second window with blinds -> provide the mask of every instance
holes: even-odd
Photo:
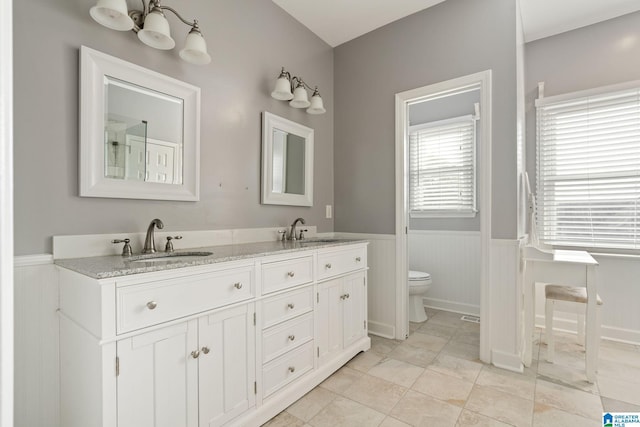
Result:
[[[607,87],[584,92],[537,99],[537,223],[541,240],[546,244],[572,247],[639,250],[640,246],[640,81],[613,87]]]
[[[414,218],[443,217],[473,217],[477,214],[476,205],[476,118],[472,115],[468,115],[409,127],[409,215]]]

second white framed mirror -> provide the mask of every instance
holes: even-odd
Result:
[[[263,115],[262,144],[262,203],[267,204],[301,206],[313,206],[313,172],[314,130],[300,124],[265,111]]]

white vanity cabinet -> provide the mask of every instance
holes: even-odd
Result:
[[[221,426],[255,405],[255,378],[254,347],[255,327],[253,323],[253,304],[245,304],[203,316],[199,318],[135,336],[117,342],[117,402],[119,427],[192,426]]]
[[[59,267],[60,301],[61,424],[67,427],[170,427],[259,426],[311,390],[359,352],[371,347],[366,328],[367,265],[365,241],[316,248],[310,246],[278,253],[281,244],[269,255],[243,256],[242,259],[103,279],[92,278],[63,267]]]
[[[336,355],[340,355],[343,350],[367,335],[366,312],[366,273],[360,272],[324,282],[318,285],[318,294],[316,306],[316,318],[318,325],[317,348],[319,363],[322,364],[333,359]]]

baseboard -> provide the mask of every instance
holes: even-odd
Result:
[[[370,334],[390,339],[395,339],[395,329],[394,325],[390,325],[377,322],[369,320],[368,325],[368,330],[369,334]]]
[[[522,357],[517,354],[508,353],[496,350],[491,350],[491,363],[496,367],[515,372],[521,373],[525,370],[522,363]]]
[[[640,331],[603,325],[601,327],[601,338],[607,340],[625,343],[635,345],[640,345]],[[577,334],[577,320],[558,318],[554,316],[554,330],[573,334]],[[535,326],[544,329],[545,325],[544,315],[536,315]]]
[[[424,297],[423,302],[424,306],[430,308],[434,309],[454,312],[463,314],[467,314],[476,316],[480,316],[480,306],[476,305],[468,304],[445,300]]]

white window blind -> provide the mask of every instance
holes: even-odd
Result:
[[[429,216],[474,216],[476,211],[475,159],[476,121],[473,116],[469,115],[410,127],[409,132],[409,193],[410,213],[412,217]]]
[[[537,169],[537,224],[540,238],[544,243],[563,246],[633,249],[640,249],[640,86],[632,89],[570,99],[563,97],[558,101],[543,99],[537,101],[537,142],[538,146]]]

